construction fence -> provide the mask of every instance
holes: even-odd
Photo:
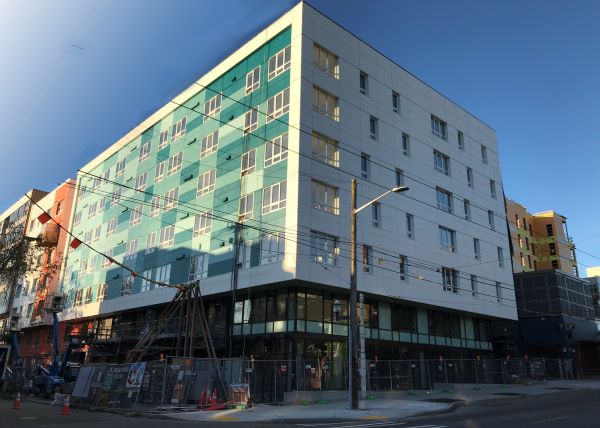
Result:
[[[348,386],[348,362],[339,360],[299,360],[197,359],[171,357],[164,360],[125,364],[95,364],[82,367],[73,390],[73,403],[90,407],[141,410],[183,408],[196,408],[200,402],[204,393],[210,396],[214,393],[218,402],[245,401],[249,399],[254,402],[284,404],[313,399],[345,399]],[[458,384],[506,384],[525,383],[553,379],[569,379],[575,377],[571,360],[530,359],[453,360],[418,360],[368,361],[366,365],[366,385],[369,392],[447,389]]]

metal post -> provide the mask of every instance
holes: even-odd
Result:
[[[356,275],[357,265],[357,253],[356,232],[357,216],[356,209],[357,187],[357,180],[353,178],[351,186],[351,203],[350,212],[351,216],[350,227],[350,285],[350,296],[349,303],[350,321],[348,338],[349,350],[348,348],[349,358],[349,385],[350,405],[351,409],[358,409],[358,374],[356,344],[354,338],[356,337],[357,327],[356,304],[357,306],[357,279]]]
[[[364,297],[361,292],[359,297],[360,307],[360,371],[361,393],[361,397],[359,403],[359,408],[364,409],[366,404],[366,394],[367,390],[366,381],[366,376],[367,366],[365,350],[365,342],[364,319]]]

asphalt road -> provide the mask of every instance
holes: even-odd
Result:
[[[20,410],[12,410],[10,401],[0,400],[0,428],[7,428],[107,428],[157,428],[198,426],[232,428],[278,428],[285,427],[308,428],[519,428],[600,428],[600,390],[575,390],[537,396],[525,396],[494,400],[484,403],[462,407],[451,413],[405,419],[398,421],[387,421],[379,420],[327,423],[314,422],[301,424],[286,424],[264,423],[248,424],[219,422],[205,423],[137,417],[126,417],[114,414],[73,409],[70,416],[60,416],[60,408],[32,402],[23,402]]]

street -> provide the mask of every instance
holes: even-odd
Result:
[[[266,423],[206,422],[170,420],[150,418],[140,416],[130,417],[114,414],[73,409],[71,415],[65,416],[60,415],[61,408],[33,402],[23,402],[20,410],[11,409],[11,402],[6,400],[0,402],[1,427],[11,428],[76,427],[85,424],[86,428],[122,427],[133,428],[149,428],[170,426],[181,427],[196,425],[248,428],[268,427],[273,428],[285,427],[312,428],[485,428],[527,427],[560,428],[566,427],[573,428],[599,427],[600,423],[598,419],[598,402],[600,402],[600,390],[575,390],[537,396],[527,396],[502,398],[462,407],[451,413],[411,418],[397,421],[387,420],[367,420],[347,422],[312,422],[288,424]]]

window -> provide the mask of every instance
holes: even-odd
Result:
[[[129,241],[126,245],[126,250],[125,254],[124,259],[125,262],[135,260],[137,253],[138,242],[136,238],[135,240]]]
[[[204,158],[206,156],[217,151],[218,147],[218,141],[219,135],[217,130],[202,139],[200,155],[200,158]]]
[[[263,189],[262,209],[262,213],[266,214],[279,209],[285,208],[286,204],[286,194],[287,180],[285,180]]]
[[[286,133],[277,137],[272,140],[265,143],[265,157],[264,164],[265,168],[281,161],[287,158],[288,154],[288,134]]]
[[[107,291],[107,284],[105,283],[100,283],[98,286],[98,290],[96,296],[96,300],[97,302],[101,302],[105,300]]]
[[[80,289],[75,292],[73,306],[80,306],[82,302],[82,297],[83,289]],[[29,312],[28,310],[28,316],[29,314],[30,310]],[[31,305],[33,305],[32,303]]]
[[[238,246],[238,269],[248,269],[251,265],[251,260],[252,240],[247,240],[243,242]]]
[[[178,198],[179,188],[177,187],[175,188],[170,190],[165,193],[164,198],[164,204],[163,206],[165,211],[168,210],[175,208],[178,206]]]
[[[456,232],[453,230],[439,225],[439,236],[441,248],[450,252],[456,252]]]
[[[268,123],[273,120],[281,116],[289,111],[289,88],[286,89],[272,97],[267,100],[267,113],[266,122]]]
[[[159,248],[166,248],[172,246],[174,243],[175,225],[171,225],[160,229],[159,246]]]
[[[102,183],[102,178],[100,177],[96,177],[93,179],[92,188],[94,190],[95,190],[99,188]]]
[[[259,66],[247,73],[246,77],[246,81],[245,94],[247,95],[254,91],[260,87],[260,75],[261,67]]]
[[[143,275],[141,286],[141,292],[146,292],[151,290],[154,288],[154,284],[151,282],[152,278],[152,270],[147,270],[143,272],[142,277]]]
[[[149,158],[151,149],[151,141],[148,141],[140,146],[139,152],[139,156],[138,161],[141,162]]]
[[[92,239],[92,237],[93,231],[90,230],[85,233],[83,241],[87,243],[90,243]]]
[[[546,226],[547,236],[552,237],[550,236],[554,236],[553,227],[553,225],[551,224],[547,224]]]
[[[339,249],[338,238],[318,232],[312,231],[311,234],[311,256],[314,262],[332,266],[335,266],[337,262],[336,258],[339,253]]]
[[[110,169],[109,169],[105,171],[104,172],[102,175],[102,180],[106,181],[107,183],[110,178]]]
[[[168,143],[168,130],[163,130],[165,131],[161,131],[159,137],[159,141],[158,150],[160,150],[164,148]]]
[[[476,260],[480,260],[481,258],[480,247],[480,243],[479,239],[475,238],[473,238],[473,243],[474,257]]]
[[[410,137],[408,134],[402,133],[402,147],[403,155],[408,156],[410,156]]]
[[[125,296],[132,295],[133,293],[133,287],[134,277],[130,275],[127,275],[122,278],[120,294],[121,296]]]
[[[100,225],[95,228],[92,240],[92,243],[98,242],[100,238],[101,235],[102,225]]]
[[[167,264],[156,268],[155,271],[155,280],[158,282],[169,284],[170,283],[171,269],[171,264]]]
[[[241,175],[242,177],[249,174],[253,173],[255,171],[256,163],[256,149],[252,149],[242,155],[241,162]]]
[[[549,251],[550,255],[556,255],[556,244],[554,243],[549,243]]]
[[[311,185],[311,193],[312,207],[317,209],[337,215],[339,215],[339,197],[337,188],[316,180],[312,180]]]
[[[143,173],[139,175],[136,179],[135,188],[136,190],[141,191],[145,189],[147,184],[147,172],[143,172]]]
[[[313,45],[313,63],[328,74],[335,78],[339,78],[339,74],[338,57],[328,50],[319,45],[315,43]]]
[[[474,186],[474,179],[473,170],[469,167],[466,168],[467,176],[467,183],[469,187],[473,188]]]
[[[497,199],[496,184],[494,180],[490,180],[490,192],[491,196],[493,199]]]
[[[370,116],[369,124],[370,138],[374,140],[378,140],[378,128],[379,124],[378,123],[378,119],[372,116]]]
[[[489,226],[491,230],[495,230],[495,226],[494,215],[493,211],[489,210],[488,211],[488,220]]]
[[[115,177],[117,177],[121,175],[123,175],[125,168],[126,163],[126,159],[124,159],[122,160],[117,162],[116,167]]]
[[[182,166],[182,153],[184,152],[180,152],[176,154],[169,157],[168,162],[168,166],[167,175],[171,175],[181,170]]]
[[[393,91],[392,94],[392,103],[393,111],[397,113],[399,113],[400,109],[400,96],[397,92]]]
[[[471,293],[473,297],[477,297],[478,295],[478,287],[477,276],[475,275],[471,275],[470,277],[471,289]]]
[[[271,235],[266,235],[261,238],[261,243],[260,264],[263,265],[283,261],[284,257],[285,247],[285,234],[269,234]]]
[[[446,122],[443,121],[435,116],[431,115],[431,125],[432,133],[445,140],[447,139],[447,126]]]
[[[372,225],[375,227],[380,227],[381,225],[381,206],[379,202],[376,202],[371,205],[372,209]]]
[[[463,200],[464,210],[464,218],[469,221],[471,221],[471,212],[470,201],[465,199]]]
[[[149,254],[153,253],[156,249],[157,243],[157,232],[155,231],[149,234],[147,238],[145,254]]]
[[[105,256],[103,259],[101,267],[104,268],[109,267],[112,262],[112,260],[111,260],[113,256],[114,250],[112,247],[111,249],[109,249],[104,252]]]
[[[415,239],[414,224],[414,216],[411,214],[406,213],[406,227],[407,237],[411,239]]]
[[[487,165],[488,161],[487,146],[481,145],[481,152],[482,162]]]
[[[190,258],[190,262],[188,280],[193,281],[205,278],[207,278],[208,274],[208,267],[209,255],[206,253],[202,253]]]
[[[337,142],[323,135],[313,132],[312,135],[312,158],[335,167],[339,167],[339,151]]]
[[[253,218],[254,195],[251,193],[240,198],[239,202],[238,217],[238,221],[241,222]]]
[[[199,196],[210,192],[214,190],[215,186],[216,169],[214,168],[207,172],[202,174],[199,178],[197,189],[197,196]]]
[[[496,282],[495,285],[497,302],[500,303],[502,303],[502,289],[501,284],[500,282]]]
[[[362,248],[363,260],[362,258],[363,264],[363,272],[372,273],[373,269],[373,252],[372,247],[371,247],[367,245],[363,245]]]
[[[160,196],[153,196],[151,200],[149,216],[151,217],[155,217],[159,215],[160,213],[160,207],[161,205]]]
[[[555,269],[559,269],[559,265],[557,260],[552,260],[551,263],[552,268]]]
[[[137,205],[132,211],[131,209],[130,220],[130,226],[134,226],[140,223],[141,223],[142,215],[142,205]]]
[[[55,213],[57,215],[61,214],[63,210],[63,201],[59,201],[56,206]]]
[[[313,109],[317,111],[321,114],[335,121],[339,121],[339,109],[338,102],[339,102],[337,97],[318,87],[313,86],[313,90],[312,101]]]
[[[106,235],[107,237],[113,235],[116,231],[117,223],[117,219],[115,218],[113,218],[109,220],[107,224],[107,228]]]
[[[193,232],[195,236],[205,235],[210,233],[212,224],[212,211],[208,210],[201,213],[195,216],[195,220]]]
[[[161,181],[164,177],[165,167],[165,161],[163,161],[156,165],[155,169],[155,173],[154,182],[157,183]]]
[[[504,268],[505,264],[504,261],[504,257],[503,248],[499,247],[497,248],[498,264],[500,268]]]
[[[368,75],[364,72],[360,72],[359,80],[360,92],[363,94],[367,95],[368,93]]]
[[[403,281],[407,281],[408,279],[408,265],[407,256],[403,255],[399,255],[399,266],[400,280]]]
[[[451,213],[453,212],[453,197],[451,193],[445,190],[438,187],[436,188],[437,198],[437,208],[446,212]]]
[[[464,136],[463,132],[459,131],[457,131],[458,146],[460,150],[464,151],[465,150],[464,141]]]
[[[269,59],[268,68],[268,80],[270,80],[282,73],[286,70],[290,68],[291,58],[291,46],[288,46],[278,52]]]
[[[95,203],[90,204],[88,208],[88,219],[92,218],[96,215],[97,209],[97,202],[93,202]]]
[[[368,154],[362,153],[361,156],[361,174],[362,178],[368,179],[369,178],[370,168],[370,158]]]
[[[123,188],[119,187],[115,189],[114,189],[111,196],[110,206],[112,207],[116,205],[120,202],[122,193],[122,189]]]
[[[216,116],[220,112],[221,108],[221,94],[218,94],[205,102],[204,108],[204,112],[205,120],[212,117]]]
[[[244,129],[243,130],[244,134],[247,134],[257,129],[258,125],[258,110],[256,109],[251,109],[251,110],[245,113]]]
[[[395,171],[395,181],[396,187],[404,186],[405,182],[404,172],[400,169],[396,168]]]
[[[450,175],[450,160],[448,156],[440,152],[434,150],[434,164],[436,171],[448,176]]]
[[[443,289],[448,292],[458,293],[458,273],[456,270],[444,267],[442,267]]]

